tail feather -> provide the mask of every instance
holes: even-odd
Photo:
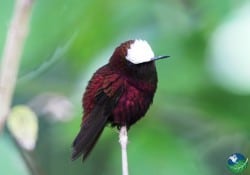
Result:
[[[95,145],[95,144],[100,136],[107,122],[108,118],[107,114],[106,116],[105,116],[102,109],[97,108],[90,114],[91,116],[86,117],[86,120],[84,121],[80,131],[74,141],[73,144],[72,160],[74,160],[78,158],[82,155],[83,155],[83,160],[85,160]]]
[[[87,134],[82,128],[79,133],[75,139],[73,143],[73,149],[72,156],[72,160],[76,160],[78,158],[82,155],[83,155],[82,160],[84,161],[87,157],[91,151],[94,147],[104,128],[104,126],[100,131],[96,131],[95,135]]]

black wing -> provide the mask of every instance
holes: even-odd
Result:
[[[72,160],[76,160],[79,156],[83,155],[83,161],[85,160],[95,145],[95,144],[102,132],[110,116],[122,93],[122,88],[120,88],[116,90],[116,92],[110,96],[106,94],[104,89],[100,90],[96,96],[95,101],[96,101],[94,109],[91,111],[89,115],[83,123],[80,131],[75,139],[73,143],[73,147]]]

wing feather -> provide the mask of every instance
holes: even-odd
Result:
[[[94,107],[90,113],[88,113],[88,115],[84,117],[80,132],[78,134],[73,143],[73,147],[72,160],[74,160],[83,155],[83,160],[85,160],[95,145],[95,144],[100,136],[111,114],[121,95],[123,90],[122,86],[118,86],[117,83],[113,82],[107,85],[107,83],[103,84],[106,85],[101,87],[96,94],[95,99],[95,103]]]

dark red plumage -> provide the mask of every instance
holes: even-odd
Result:
[[[157,75],[155,65],[153,60],[148,62],[137,64],[132,63],[126,59],[127,51],[134,42],[134,40],[130,40],[118,46],[110,59],[109,63],[97,70],[89,82],[83,97],[83,103],[84,113],[81,126],[81,129],[73,143],[73,148],[72,159],[74,160],[83,154],[83,160],[86,158],[92,149],[103,130],[106,124],[111,123],[112,126],[116,126],[118,129],[124,125],[128,128],[142,117],[144,116],[153,100],[153,98],[157,85]]]

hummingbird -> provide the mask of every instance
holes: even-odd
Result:
[[[140,119],[144,116],[152,103],[157,86],[158,79],[155,65],[155,61],[161,59],[169,57],[170,56],[155,56],[148,42],[144,40],[134,40],[129,40],[123,43],[115,49],[108,63],[97,70],[89,81],[82,99],[82,105],[84,112],[82,119],[81,127],[79,132],[74,140],[72,145],[73,149],[72,156],[72,161],[82,156],[82,160],[85,160],[95,145],[102,132],[107,124],[111,124],[112,127],[115,127],[119,130],[122,126],[126,126],[127,130]]]

